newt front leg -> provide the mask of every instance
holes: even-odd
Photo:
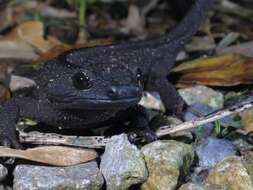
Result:
[[[15,148],[20,148],[21,146],[17,138],[16,129],[16,123],[18,118],[19,108],[14,99],[12,99],[8,101],[0,108],[0,141],[1,145],[9,147],[13,146]]]
[[[9,147],[20,148],[22,147],[17,137],[16,128],[16,124],[18,119],[24,117],[36,119],[36,118],[40,118],[40,120],[43,120],[49,122],[53,122],[52,120],[54,117],[54,112],[52,108],[44,103],[42,104],[40,103],[36,100],[32,98],[26,97],[18,98],[20,97],[14,97],[6,102],[0,109],[0,141],[1,145]]]

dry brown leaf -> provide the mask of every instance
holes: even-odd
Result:
[[[24,42],[29,44],[33,47],[37,48],[39,51],[44,52],[56,45],[60,44],[60,42],[56,39],[52,37],[48,38],[48,40],[44,39],[43,35],[44,37],[43,23],[38,21],[28,21],[26,22],[21,24],[15,28],[7,35],[2,39],[5,40],[6,40],[18,42]]]
[[[59,45],[55,46],[42,54],[40,56],[35,62],[37,64],[42,64],[56,57],[66,51],[71,50],[69,49],[82,48],[89,48],[97,46],[106,45],[112,44],[111,43],[111,41],[106,40],[104,41],[90,41],[86,43],[78,44],[77,44],[73,46],[68,45],[64,44]]]
[[[59,45],[57,46],[56,46],[52,48],[40,55],[40,56],[37,60],[36,59],[34,63],[38,64],[42,64],[56,57],[62,53],[70,49],[72,49],[63,45]]]
[[[0,156],[3,157],[14,157],[33,161],[51,165],[60,166],[68,166],[80,164],[94,159],[97,157],[97,153],[93,150],[83,149],[78,149],[60,146],[46,146],[35,148],[24,150],[20,150],[8,148],[1,146],[0,147]]]
[[[223,86],[232,86],[242,84],[253,84],[253,59],[248,57],[243,56],[236,54],[228,54],[226,55],[220,56],[200,59],[190,62],[182,64],[172,70],[172,75],[180,76],[177,82],[177,87],[186,87],[194,85],[200,85]]]
[[[8,58],[6,59],[12,58],[28,60],[32,60],[36,58],[37,56],[34,50],[29,44],[22,42],[18,42],[7,40],[1,40],[0,43],[0,58]]]

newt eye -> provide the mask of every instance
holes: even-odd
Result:
[[[142,81],[142,74],[140,69],[138,67],[136,75],[138,81]]]
[[[72,78],[73,84],[77,89],[82,90],[91,88],[92,84],[90,79],[85,73],[81,72],[77,72]]]

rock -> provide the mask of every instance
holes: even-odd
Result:
[[[179,189],[180,190],[205,190],[203,187],[203,186],[197,184],[189,183],[185,183],[187,184],[183,184]]]
[[[1,163],[0,165],[0,180],[1,182],[4,178],[5,180],[6,175],[7,177],[8,171]]]
[[[11,189],[2,185],[0,185],[0,190],[6,190],[9,189],[7,190]]]
[[[228,157],[219,163],[211,170],[207,179],[206,182],[212,184],[218,185],[222,187],[226,188],[229,190],[237,190],[241,189],[246,190],[252,190],[253,188],[253,184],[251,180],[251,177],[248,172],[243,163],[243,159],[237,156],[230,156],[232,157]]]
[[[178,189],[181,190],[228,190],[226,189],[216,185],[210,184],[201,185],[192,183],[187,183],[183,185]]]
[[[176,118],[171,116],[167,116],[163,114],[159,114],[155,116],[154,116],[149,124],[152,130],[153,129],[155,131],[160,127],[166,125],[178,125],[182,123],[182,121]],[[189,131],[182,131],[178,132],[168,135],[170,138],[171,139],[181,141],[187,143],[191,143],[193,140],[193,136],[191,132]]]
[[[156,114],[158,115],[154,116],[150,122],[150,124],[149,124],[152,129],[156,129],[164,125],[177,125],[182,123],[182,121],[180,121],[180,120],[176,118],[171,116],[167,116],[163,114]]]
[[[152,109],[161,111],[165,112],[165,108],[162,102],[158,93],[156,92],[144,92],[144,93],[140,102],[138,103],[141,105],[149,109]]]
[[[247,152],[246,154],[244,154],[242,158],[243,158],[243,161],[246,168],[250,176],[253,177],[253,152],[251,151]]]
[[[25,190],[29,189],[44,190],[58,190],[67,189],[76,190],[74,189],[83,190],[98,190],[102,188],[103,182],[103,178],[97,166],[96,162],[91,162],[83,164],[74,166],[66,167],[49,167],[43,166],[23,165],[19,165],[15,168],[14,173],[14,183],[13,190]]]
[[[245,139],[245,136],[240,136],[239,134],[238,137],[233,138],[235,139],[231,139],[231,143],[239,150],[241,151],[245,151],[252,150],[253,149],[253,145],[251,143],[247,142],[247,139]]]
[[[12,190],[12,188],[8,186],[6,186],[0,185],[0,190]]]
[[[187,109],[184,113],[184,120],[188,121],[193,120],[199,118],[200,114],[203,115],[206,115],[211,113],[217,110],[218,109],[213,108],[208,105],[205,105],[200,103],[196,103],[188,107],[191,109]],[[207,123],[209,124],[202,125],[201,127],[195,128],[191,130],[195,135],[198,141],[205,139],[212,134],[214,126],[212,123]],[[218,120],[220,121],[222,126],[228,126],[232,127],[239,128],[240,126],[239,122],[234,121],[232,117],[228,116]],[[199,115],[193,113],[192,110],[194,110],[199,113]]]
[[[170,190],[175,189],[178,183],[179,176],[183,177],[189,172],[189,168],[193,161],[194,154],[193,150],[191,146],[183,143],[172,140],[163,140],[157,141],[144,146],[141,150],[144,155],[145,160],[148,168],[149,174],[148,180],[142,185],[141,190],[151,190],[155,189],[164,190]]]
[[[198,184],[202,184],[205,180],[207,177],[209,173],[209,169],[201,167],[195,167],[192,173],[188,177],[192,183]]]
[[[239,113],[241,120],[241,126],[240,128],[247,134],[251,132],[253,132],[253,109],[248,109],[250,110],[246,110],[240,113]]]
[[[203,104],[199,103],[195,103],[191,105],[190,104],[190,108],[194,110],[195,110],[201,114],[205,115],[215,111],[216,109],[208,105]],[[186,110],[186,113],[184,115],[184,119],[187,120],[192,120],[197,118],[199,116],[197,116],[190,111]]]
[[[196,150],[199,160],[199,165],[202,167],[207,168],[211,168],[226,157],[233,155],[235,155],[236,151],[235,147],[232,145],[230,141],[223,139],[218,139],[214,137],[208,137],[204,142],[197,146]]]
[[[204,184],[203,188],[204,186],[204,190],[230,190],[228,188],[222,187],[221,186],[207,183],[205,184]]]
[[[114,136],[110,139],[109,143],[106,145],[105,152],[102,157],[100,168],[104,177],[106,181],[107,186],[107,190],[122,190],[127,189],[132,185],[144,182],[147,179],[148,173],[143,156],[136,146],[131,144],[130,143],[126,134],[121,134],[123,135]]]
[[[223,95],[219,92],[215,91],[212,89],[205,86],[196,86],[194,87],[182,89],[179,90],[179,93],[189,106],[195,103],[199,103],[211,106],[212,107],[218,109],[222,108],[224,103],[224,99]]]
[[[192,130],[192,131],[195,135],[198,141],[203,140],[201,139],[206,139],[212,133],[213,129],[213,125],[212,123],[208,123],[210,124],[203,125],[200,127],[193,129]],[[215,111],[215,109],[207,105],[202,104],[198,103],[196,103],[192,105],[189,107],[193,110],[195,110],[200,113],[204,115],[206,115],[214,111]],[[184,120],[188,121],[193,120],[198,118],[199,116],[194,115],[191,111],[189,111],[186,110],[185,114],[184,112]]]

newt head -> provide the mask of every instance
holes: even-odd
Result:
[[[124,109],[137,104],[141,98],[143,90],[140,80],[140,71],[137,69],[130,69],[127,65],[116,63],[108,59],[103,59],[99,62],[91,62],[81,59],[76,60],[70,59],[71,53],[66,53],[45,64],[43,71],[39,72],[41,77],[37,77],[37,87],[51,103],[53,103],[60,108],[69,109]],[[44,74],[47,79],[42,79]]]

